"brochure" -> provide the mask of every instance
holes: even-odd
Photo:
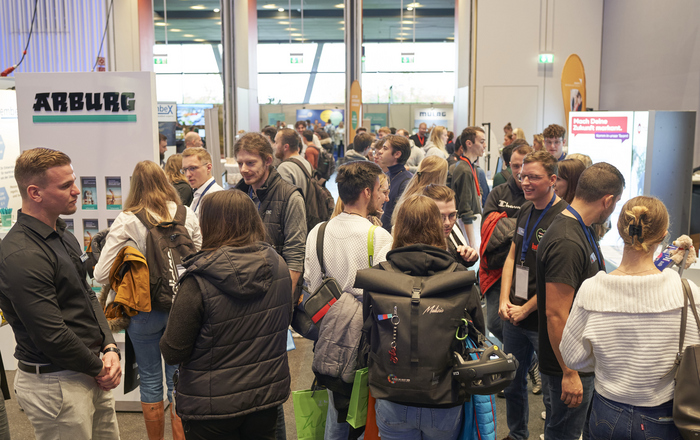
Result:
[[[98,219],[83,219],[83,224],[84,246],[84,250],[88,250],[87,249],[93,237],[99,232]]]
[[[97,210],[97,204],[96,177],[81,177],[82,210]]]
[[[122,208],[121,178],[122,177],[106,177],[106,201],[107,199],[106,208],[109,210],[121,210]]]

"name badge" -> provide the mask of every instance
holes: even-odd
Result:
[[[83,253],[80,257],[81,262],[83,262],[83,263],[87,261],[88,257],[87,253]]]
[[[597,262],[597,259],[594,251],[590,256],[591,262],[593,264]]]
[[[515,297],[520,299],[527,300],[528,298],[529,276],[529,267],[521,265],[515,265]]]
[[[525,232],[523,227],[518,227],[517,230],[517,234],[521,236],[525,236],[524,235]]]

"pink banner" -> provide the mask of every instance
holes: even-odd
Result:
[[[571,133],[574,135],[581,134],[628,134],[628,117],[624,116],[622,117],[573,117]]]

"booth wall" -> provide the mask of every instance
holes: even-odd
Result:
[[[478,11],[476,61],[476,102],[474,113],[476,126],[488,121],[502,143],[502,127],[508,122],[524,130],[527,140],[531,143],[533,134],[542,132],[543,128],[553,123],[566,126],[561,87],[561,73],[567,57],[572,54],[579,55],[585,68],[587,96],[587,107],[597,109],[600,84],[600,64],[603,12],[603,0],[576,2],[561,0],[498,0],[478,3]],[[554,64],[538,64],[539,53],[553,53]]]
[[[668,2],[657,2],[650,0],[616,0],[604,2],[603,44],[601,69],[600,108],[606,110],[692,110],[697,112],[696,127],[700,127],[700,35],[697,24],[700,20],[700,3],[695,0],[676,0]],[[695,129],[694,166],[700,165],[700,130]]]

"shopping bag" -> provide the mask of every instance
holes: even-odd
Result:
[[[368,384],[368,368],[364,368],[356,371],[352,391],[348,412],[346,420],[353,428],[358,428],[364,426],[367,420],[368,398],[369,389]]]
[[[298,391],[292,391],[293,404],[297,433],[298,440],[323,440],[325,431],[326,417],[328,409],[328,395],[327,390],[323,389],[314,391],[310,390]]]

